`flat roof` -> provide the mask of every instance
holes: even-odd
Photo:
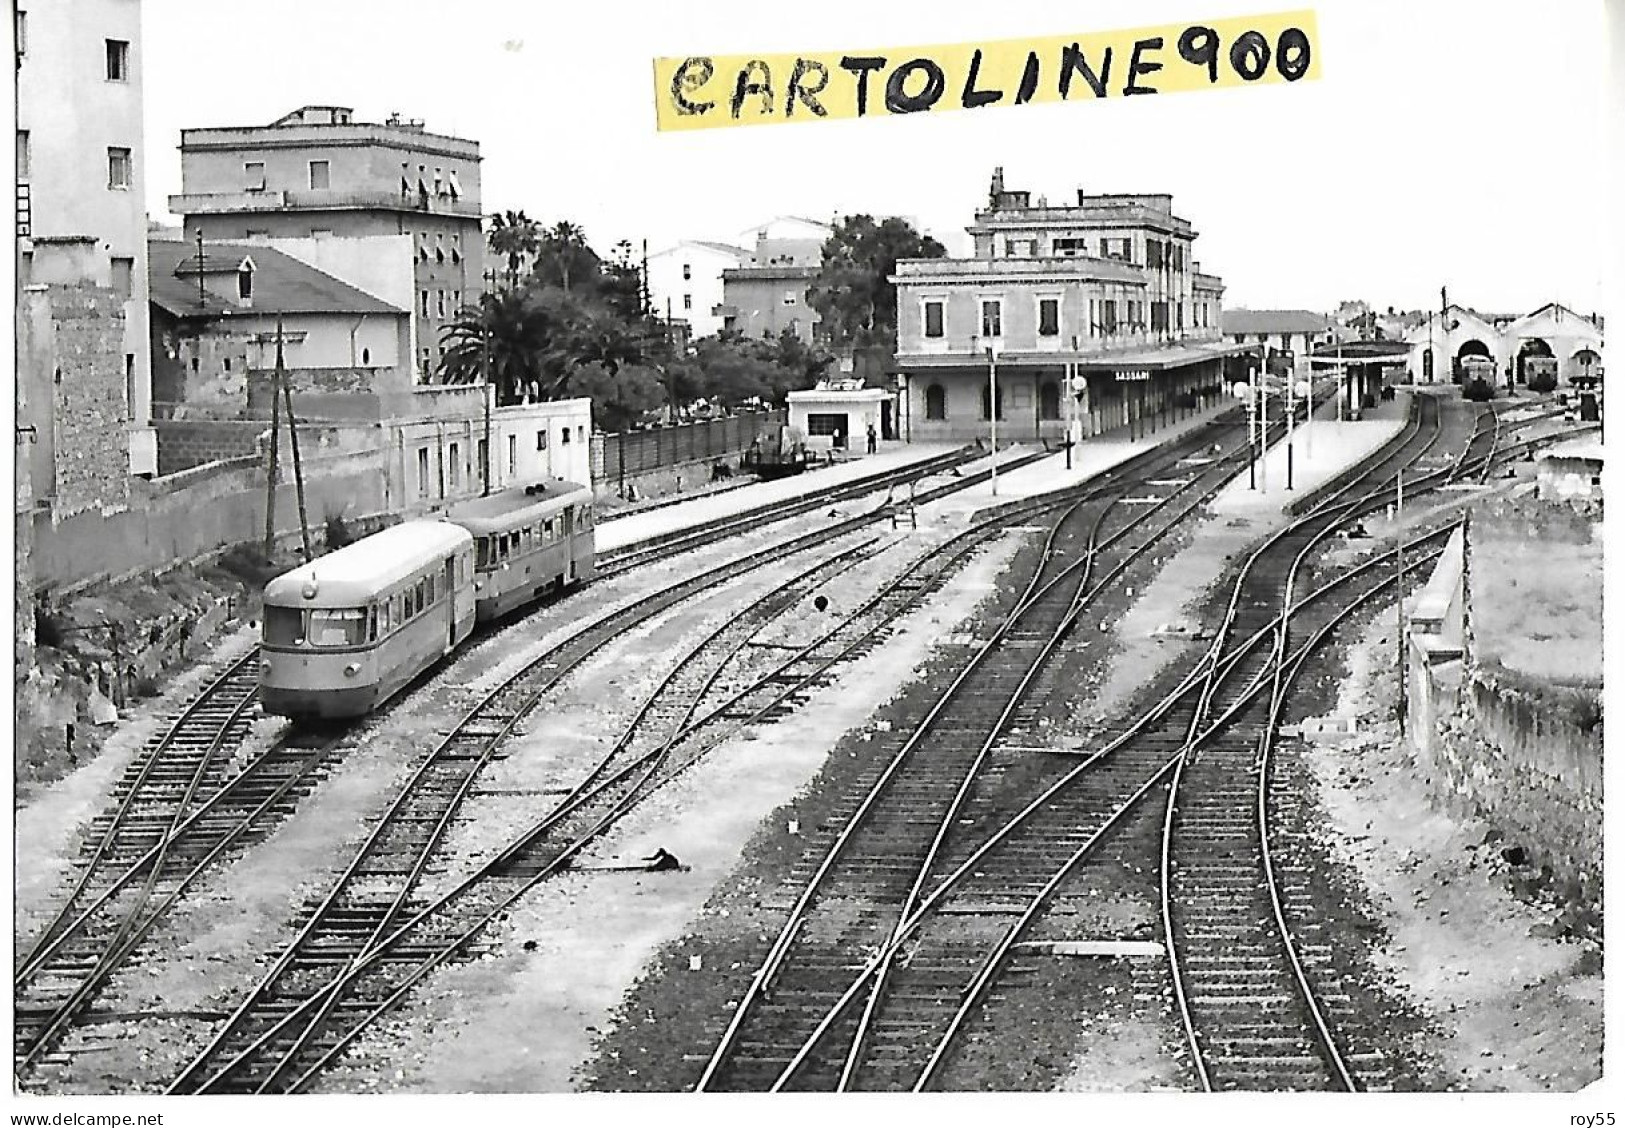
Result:
[[[549,479],[529,485],[510,487],[492,495],[463,502],[451,508],[446,514],[447,520],[466,526],[477,535],[511,524],[520,523],[551,514],[571,503],[591,502],[592,494],[588,487],[558,479]]]
[[[431,562],[473,542],[472,535],[459,526],[442,521],[417,520],[400,523],[278,576],[266,585],[265,600],[278,606],[319,607],[357,606]],[[311,582],[316,584],[316,595],[307,599],[303,593]]]

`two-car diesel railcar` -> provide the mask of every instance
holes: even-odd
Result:
[[[519,606],[590,578],[594,569],[593,493],[585,486],[558,480],[547,480],[458,504],[447,513],[447,520],[469,531],[476,546],[475,577],[477,619],[484,621],[505,615]]]
[[[460,644],[473,630],[475,620],[474,545],[471,533],[455,524],[419,520],[396,525],[272,579],[265,589],[260,699],[265,712],[300,718],[345,718],[367,714]]]

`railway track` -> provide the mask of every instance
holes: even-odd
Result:
[[[755,678],[739,670],[724,678],[729,662],[713,669],[696,696],[678,693],[681,719],[675,732],[641,742],[644,750],[634,753],[631,729],[608,760],[592,771],[555,812],[502,852],[499,858],[436,903],[422,909],[386,941],[378,928],[365,944],[339,940],[349,953],[349,970],[325,993],[303,991],[299,1006],[258,1006],[252,998],[206,1052],[176,1082],[175,1091],[265,1091],[278,1086],[302,1088],[366,1025],[534,883],[550,875],[639,798],[692,765],[728,733],[783,708],[787,700],[807,691],[830,667],[871,643],[896,618],[945,580],[958,558],[1016,520],[1070,504],[1076,508],[1100,489],[1087,487],[1003,507],[999,516],[953,538],[893,582],[832,631]],[[747,615],[695,651],[720,650],[735,658],[744,650],[732,636],[751,625]],[[705,693],[744,683],[699,720],[693,718]],[[687,670],[683,662],[655,696],[660,698]],[[331,998],[349,992],[355,999],[339,1014]],[[650,698],[634,725],[658,711]],[[582,813],[607,806],[607,812],[595,821]]]
[[[93,824],[94,843],[88,846],[65,902],[41,931],[16,969],[14,1056],[20,1073],[35,1068],[185,891],[220,858],[286,816],[332,762],[326,754],[336,741],[305,733],[259,753],[245,765],[234,764],[256,695],[258,648],[241,657],[186,706],[170,730],[149,745],[121,782],[113,809]],[[654,593],[650,598],[599,620],[597,644],[578,636],[563,643],[564,654],[538,657],[536,669],[562,657],[559,677],[583,660],[568,653],[572,643],[590,653],[623,631],[691,595],[726,582],[754,566],[822,542],[883,518],[886,507],[878,506],[826,528],[741,557]],[[987,479],[985,470],[921,493],[916,500],[922,504]],[[957,466],[967,455],[958,451],[926,465],[926,474]],[[660,558],[686,551],[692,544],[674,541],[654,549]],[[751,529],[786,515],[755,513]],[[873,491],[854,483],[852,497]],[[713,530],[711,536],[731,535],[741,530]]]
[[[807,925],[804,894],[774,950],[768,955],[700,1081],[700,1087],[837,1088],[851,1087],[906,1088],[913,1077],[923,1086],[942,1054],[921,1074],[919,1052],[923,1033],[952,1010],[968,975],[985,958],[981,948],[964,942],[964,917],[943,932],[958,936],[934,947],[920,931],[918,916],[908,916],[879,947],[883,954],[867,963],[849,935],[826,947],[826,965],[801,980],[789,982],[781,965],[786,939]],[[1134,750],[1150,762],[1138,766],[1120,752],[1114,769],[1119,779],[1097,772],[1091,781],[1118,798],[1132,792],[1135,803],[1146,794],[1146,766],[1157,765],[1159,778],[1170,771],[1186,741],[1195,708],[1187,703],[1187,716],[1160,715],[1162,737],[1141,731]],[[924,902],[917,901],[923,885],[918,879],[904,906],[936,901],[950,884],[959,883],[961,904],[970,903],[979,928],[998,913],[985,907],[1019,897],[1025,886],[986,862],[981,851],[971,853],[980,871],[970,876],[949,850],[934,860],[936,872],[953,871]],[[1087,819],[1047,823],[1048,833],[1022,835],[1022,842],[1042,844],[1039,852],[1082,839],[1094,842],[1106,827],[1089,832]],[[773,998],[763,1032],[743,1036],[739,1013],[770,990]],[[906,935],[909,947],[902,971],[885,991],[887,969],[901,950]],[[797,1043],[782,1036],[784,1027],[799,1027],[805,1036]],[[740,1057],[756,1065],[752,1075],[736,1069]],[[957,811],[951,810],[938,826],[940,839]],[[806,1034],[807,1014],[821,1015],[816,1028]],[[985,824],[989,811],[961,821]],[[1419,452],[1407,447],[1401,457],[1413,463]],[[1061,807],[1053,787],[1043,801]],[[1036,811],[1030,807],[1020,818],[1031,819]],[[854,985],[842,994],[840,985],[851,980]],[[860,1011],[855,999],[867,997]],[[854,965],[863,965],[853,981]],[[996,841],[1009,831],[995,832]]]
[[[790,1056],[800,1041],[823,1033],[812,1029],[864,950],[884,949],[921,895],[930,869],[954,852],[953,831],[959,822],[975,823],[976,791],[1003,770],[996,752],[1002,736],[1021,733],[1039,719],[1026,698],[1070,625],[1131,566],[1229,480],[1246,450],[1237,446],[1224,459],[1184,459],[1087,511],[1074,512],[1076,551],[1062,556],[1050,550],[1013,611],[973,656],[869,786],[848,800],[849,819],[820,860],[810,855],[791,880],[803,888],[698,1081],[701,1089],[849,1087],[859,1065],[862,1034],[834,1042],[853,1049],[810,1061]],[[860,1025],[872,1014],[887,975],[906,974],[888,966],[880,968]]]

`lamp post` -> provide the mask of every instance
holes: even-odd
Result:
[[[990,469],[990,488],[992,496],[997,496],[997,415],[998,404],[996,380],[996,344],[990,341],[987,346],[989,381],[989,413],[991,458]]]
[[[1256,490],[1259,448],[1258,434],[1259,414],[1259,402],[1257,392],[1256,369],[1249,360],[1248,369],[1248,407],[1249,469],[1249,490]]]
[[[1293,488],[1293,447],[1295,422],[1294,385],[1293,374],[1289,371],[1286,375],[1287,450],[1286,475],[1286,489],[1290,492]]]

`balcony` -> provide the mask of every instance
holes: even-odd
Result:
[[[973,283],[1029,279],[1049,282],[1069,280],[1104,281],[1144,283],[1145,275],[1143,269],[1126,262],[1082,256],[1069,257],[1028,257],[900,260],[891,281],[898,285],[915,284]]]
[[[420,194],[404,195],[397,189],[311,190],[266,190],[172,195],[168,198],[169,210],[178,215],[232,214],[250,212],[364,210],[380,210],[457,216],[478,219],[481,215],[477,203],[466,198]]]

